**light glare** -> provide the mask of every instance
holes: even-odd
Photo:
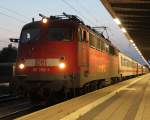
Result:
[[[133,40],[129,40],[131,44],[132,42],[133,44]]]
[[[43,18],[42,21],[43,23],[47,23],[48,21],[48,19],[47,18]]]
[[[59,66],[60,69],[64,69],[66,65],[64,64],[66,63],[60,63]]]
[[[136,46],[135,43],[131,44],[135,47]]]
[[[115,18],[114,20],[119,26],[121,23],[121,21],[117,18]]]
[[[127,32],[125,28],[121,28],[121,29],[125,34]]]
[[[24,69],[25,65],[21,63],[20,65],[19,63],[19,68],[22,69]]]

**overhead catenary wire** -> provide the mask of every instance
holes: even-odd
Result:
[[[93,24],[93,21],[92,21],[85,16],[72,5],[68,2],[64,0],[61,1],[64,3],[77,13],[81,15],[79,16],[81,16],[88,21]]]
[[[90,18],[94,18],[93,21],[93,22],[89,19],[87,20],[93,23],[94,24],[95,24],[95,20],[96,20],[96,24],[98,23],[98,19],[94,16],[89,14],[90,12],[91,14],[91,11],[82,5],[81,1],[80,4],[76,2],[81,8],[85,8],[82,10],[86,10],[84,11],[89,15],[90,15]],[[69,3],[64,0],[63,0],[65,3],[66,4],[76,12],[78,12],[78,13],[82,15],[83,18],[84,17],[86,20],[87,16],[86,19],[84,15],[83,17],[82,13],[75,8]],[[108,32],[107,30],[106,34],[109,39],[109,37],[107,32]],[[98,25],[95,25],[96,26]],[[94,26],[94,25],[93,25],[93,26]]]
[[[9,44],[0,44],[0,47],[4,47],[8,47]],[[1,49],[3,48],[0,48]]]
[[[3,11],[0,11],[0,14],[7,17],[12,19],[18,22],[22,23],[26,23],[26,20],[29,19],[25,16],[21,14],[20,13],[13,10],[9,9],[5,7],[0,6],[0,9],[3,9],[9,11],[11,13],[13,13],[19,16],[22,16],[18,18],[13,15],[6,13],[8,12],[4,13]],[[5,27],[1,26],[0,25],[0,30],[3,31],[5,31],[11,33],[15,35],[16,32]],[[6,42],[4,40],[0,41],[0,43],[1,47],[5,46],[9,44],[10,44],[10,42]],[[27,18],[23,20],[19,18]]]
[[[0,8],[8,11],[22,17],[28,20],[29,20],[29,18],[22,14],[18,12],[8,8],[4,7],[0,5]]]
[[[7,41],[0,40],[0,42],[6,43],[10,43],[11,42]]]
[[[7,32],[11,32],[11,33],[15,34],[15,32],[7,28],[1,27],[0,25],[0,30],[3,30]],[[11,42],[8,41],[0,40],[0,44],[9,44]],[[6,38],[5,37],[5,39],[6,39]],[[8,37],[8,39],[9,39],[9,38]]]
[[[94,22],[96,21],[96,25],[98,21],[98,20],[95,16],[91,15],[91,10],[90,10],[83,5],[81,1],[79,4],[78,0],[76,3],[81,7],[79,8],[83,8],[83,9],[90,17],[91,18],[95,21]],[[94,18],[95,19],[93,19],[93,18]]]
[[[13,16],[6,14],[2,12],[0,12],[1,15],[8,17],[17,21],[21,23],[26,23],[26,22]]]
[[[4,27],[0,26],[0,30],[4,30],[8,32],[11,32],[16,33],[14,31]]]
[[[0,44],[1,45],[6,45],[7,43],[7,45],[11,43],[7,42],[9,43],[1,41],[0,42],[0,43],[4,43],[2,44]]]

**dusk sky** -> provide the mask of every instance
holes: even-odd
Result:
[[[109,28],[107,29],[109,36],[109,40],[118,48],[129,56],[131,56],[137,60],[142,62],[142,59],[138,54],[134,48],[130,45],[128,41],[120,29],[117,25],[113,20],[113,19],[104,7],[100,1],[101,0],[0,0],[0,49],[9,45],[9,38],[19,38],[21,30],[21,29],[26,23],[31,22],[34,16],[35,20],[39,20],[42,18],[38,16],[39,12],[47,16],[54,15],[59,15],[63,13],[61,12],[65,12],[68,14],[73,14],[79,16],[83,20],[85,24],[92,26],[90,27],[99,26],[105,26]]]

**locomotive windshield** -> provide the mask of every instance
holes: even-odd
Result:
[[[72,29],[70,28],[65,28],[49,27],[48,30],[48,32],[46,32],[46,29],[44,30],[45,29],[33,28],[24,29],[21,34],[21,38],[20,39],[21,43],[26,43],[31,41],[35,41],[39,40],[40,36],[45,35],[47,36],[49,41],[71,41],[72,37]],[[49,34],[43,34],[44,33],[42,32],[47,33]]]
[[[39,39],[40,33],[40,29],[26,29],[28,30],[23,30],[21,34],[21,42],[24,43],[28,42],[29,41],[34,41]]]
[[[58,40],[59,41],[63,40],[61,41],[70,41],[72,38],[72,30],[68,28],[54,28],[50,27],[48,31],[48,39],[51,41],[57,40],[56,41]]]

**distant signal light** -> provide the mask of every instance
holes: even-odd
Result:
[[[10,38],[10,40],[9,38],[10,42],[18,43],[19,41],[19,39],[15,38]]]

